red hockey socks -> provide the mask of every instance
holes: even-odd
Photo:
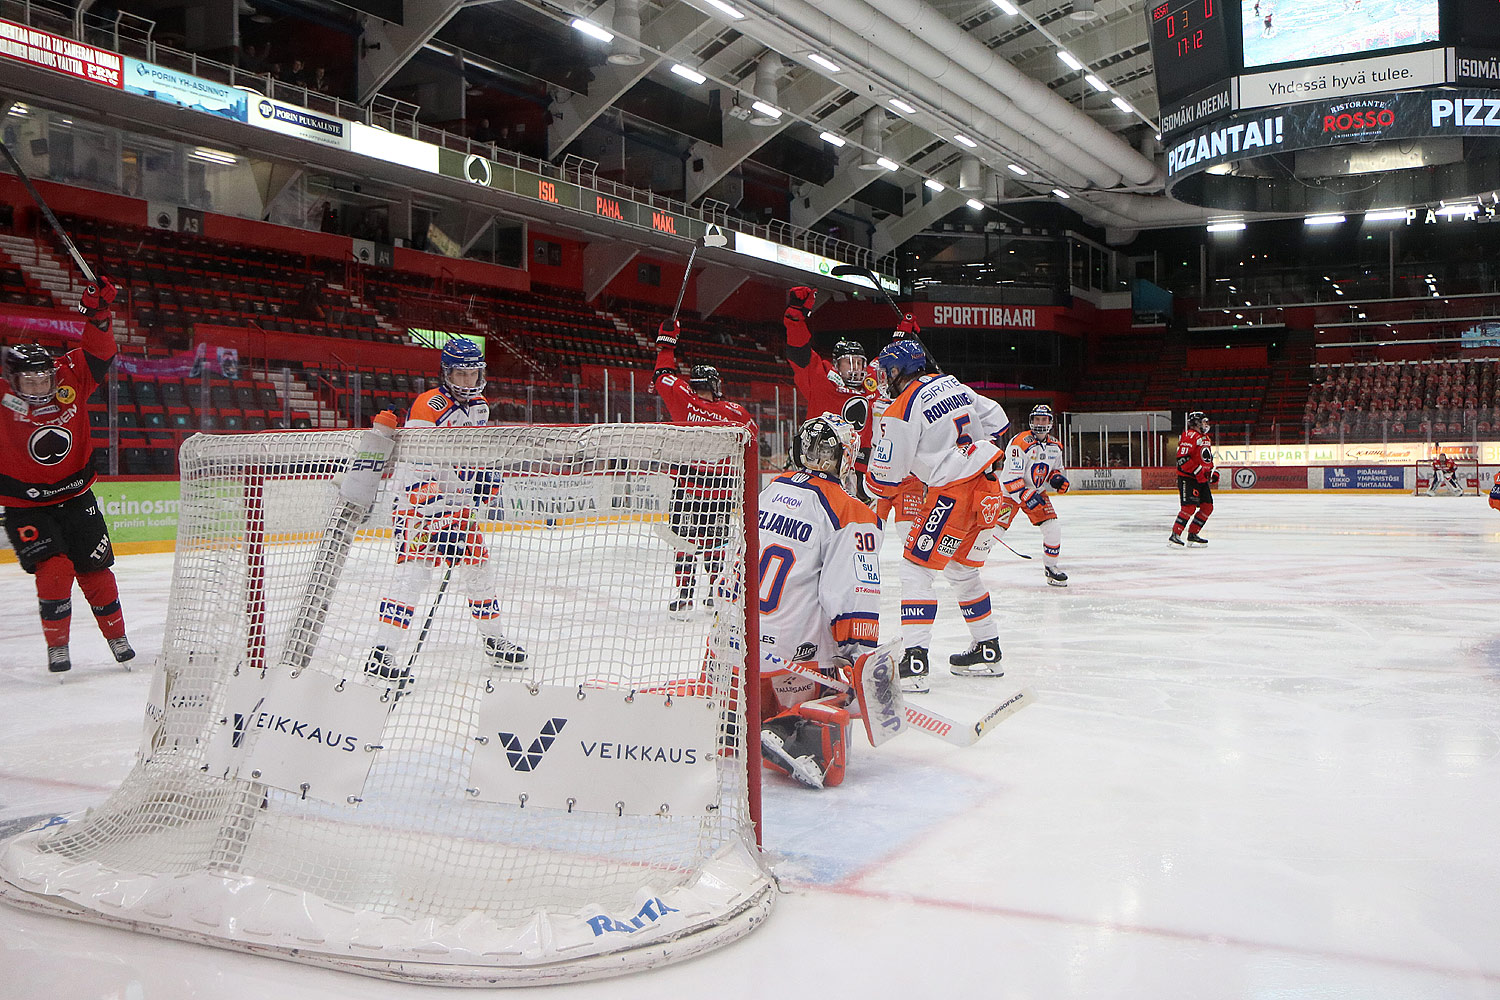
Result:
[[[1213,503],[1201,505],[1198,509],[1197,514],[1193,517],[1190,529],[1190,534],[1198,534],[1204,525],[1204,524],[1211,514],[1213,510]]]
[[[1187,525],[1194,512],[1195,507],[1190,505],[1182,505],[1173,525],[1172,534],[1180,536]]]
[[[66,556],[56,555],[45,560],[36,568],[35,583],[38,595],[40,615],[45,642],[48,647],[67,646],[69,642],[71,613],[71,594],[74,576],[72,563]]]
[[[90,606],[102,635],[108,640],[125,636],[125,627],[119,599],[116,580],[111,570],[105,569],[78,575],[78,582]]]

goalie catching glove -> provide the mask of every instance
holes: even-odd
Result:
[[[119,288],[108,276],[101,274],[97,277],[97,285],[90,285],[82,293],[78,309],[91,325],[101,331],[109,331],[111,324],[111,315],[112,305],[118,296]]]

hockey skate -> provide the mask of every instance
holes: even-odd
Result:
[[[999,666],[1002,654],[998,639],[977,640],[966,652],[950,655],[950,672],[956,676],[985,676],[996,677],[1003,676],[1005,671]]]
[[[694,608],[692,587],[684,587],[679,589],[679,596],[668,603],[667,607],[670,617],[679,620],[685,620],[691,616]]]
[[[519,645],[512,642],[503,636],[485,636],[485,651],[492,657],[497,667],[519,667],[526,661],[527,655],[526,650]]]
[[[900,690],[904,693],[922,694],[930,692],[928,650],[922,647],[906,647],[898,668]]]
[[[1052,567],[1044,566],[1044,571],[1047,584],[1056,587],[1067,587],[1068,574],[1058,569]]]
[[[117,663],[126,664],[137,655],[130,644],[128,638],[123,636],[115,638],[111,638],[106,641]],[[127,665],[126,670],[133,669]]]
[[[1180,535],[1174,533],[1169,536],[1169,544],[1180,547],[1185,547],[1185,544]]]
[[[783,770],[797,781],[807,786],[820,789],[824,787],[822,771],[810,756],[794,757],[788,752],[783,735],[772,728],[763,728],[761,732],[762,755],[777,768]]]
[[[382,644],[372,647],[365,665],[366,674],[388,681],[395,682],[398,691],[403,690],[410,681],[411,673],[409,668],[396,663],[386,646]]]
[[[1209,540],[1194,532],[1190,532],[1187,537],[1187,543],[1194,545],[1205,545],[1209,544]]]
[[[51,646],[47,648],[48,671],[52,673],[62,673],[71,670],[71,664],[69,646]]]

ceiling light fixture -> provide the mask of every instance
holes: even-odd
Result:
[[[575,17],[570,23],[573,28],[579,32],[604,42],[613,42],[615,35],[598,25],[584,19]]]
[[[1018,8],[1007,0],[994,0],[997,7],[1004,13],[1011,16],[1016,16],[1019,12]]]
[[[915,114],[917,109],[902,100],[895,98],[891,98],[888,102],[892,108],[901,113],[908,114]]]
[[[721,0],[706,0],[710,5],[735,20],[743,19],[745,14]]]
[[[783,112],[779,109],[760,100],[755,100],[751,106],[752,110],[765,118],[772,120],[779,120],[782,116]]]
[[[934,179],[929,178],[924,180],[924,185],[929,189],[935,192],[941,192],[946,190],[946,186],[940,182]]]
[[[1116,96],[1111,98],[1111,103],[1121,111],[1127,114],[1135,114],[1135,109],[1120,97]]]
[[[671,68],[672,73],[696,85],[700,85],[706,82],[706,76],[688,67],[681,64],[674,64]]]
[[[893,161],[883,156],[877,159],[877,164],[885,169],[889,171],[895,171],[899,170],[899,165]]]
[[[984,210],[986,207],[984,203],[976,199],[970,198],[966,203],[969,208],[976,211]]]
[[[841,147],[846,144],[846,140],[836,134],[826,131],[819,132],[819,138],[823,141],[835,147]]]
[[[1224,221],[1209,224],[1206,228],[1209,233],[1238,232],[1246,229],[1246,224],[1242,221]]]
[[[1019,176],[1028,176],[1028,171],[1024,168],[1016,164],[1012,163],[1007,165],[1008,169]]]
[[[954,139],[962,145],[969,148],[977,148],[977,142],[965,135],[961,134],[955,134]]]
[[[1058,54],[1058,58],[1071,69],[1076,71],[1084,68],[1082,63],[1074,56],[1066,50],[1059,50]]]
[[[842,72],[842,67],[818,53],[814,52],[807,56],[809,61],[833,73],[837,73]]]
[[[1098,92],[1102,93],[1108,91],[1108,86],[1104,81],[1094,74],[1088,74],[1085,78],[1086,82]]]
[[[1404,221],[1407,217],[1407,210],[1403,209],[1390,209],[1367,212],[1364,217],[1364,222]]]
[[[1070,199],[1071,195],[1059,188],[1052,189],[1052,193],[1060,199],[1065,200]]]
[[[1304,219],[1305,226],[1314,227],[1337,225],[1347,221],[1344,215],[1331,215],[1325,215],[1309,216]]]

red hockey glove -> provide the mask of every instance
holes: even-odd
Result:
[[[909,313],[898,323],[893,334],[893,340],[905,339],[910,336],[913,337],[920,335],[920,326]]]
[[[108,331],[111,321],[111,306],[118,295],[119,289],[108,276],[101,274],[97,277],[97,285],[89,285],[82,294],[78,310],[93,326],[102,331]]]
[[[804,321],[813,309],[816,296],[816,290],[808,286],[797,286],[790,289],[788,293],[788,308],[797,310]]]
[[[656,343],[659,348],[675,347],[681,330],[680,324],[674,320],[669,319],[660,323]]]
[[[1217,470],[1213,470],[1209,477],[1210,484],[1217,485],[1220,481],[1220,472]]]
[[[1048,481],[1051,488],[1060,495],[1068,492],[1071,487],[1070,481],[1060,472],[1052,475]]]

